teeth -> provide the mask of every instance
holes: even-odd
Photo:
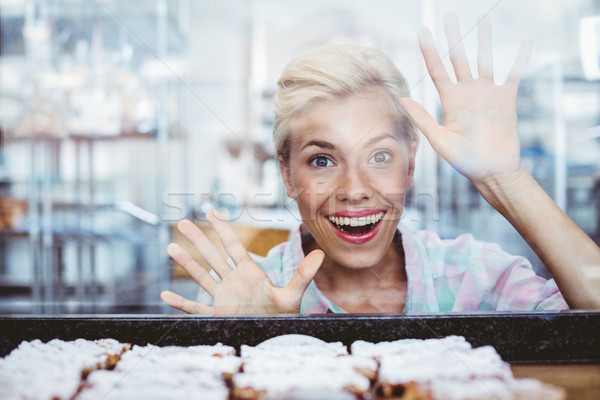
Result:
[[[374,214],[364,217],[355,218],[345,217],[340,217],[330,216],[329,218],[331,222],[337,225],[342,226],[350,226],[354,227],[359,226],[364,226],[370,224],[374,224],[380,221],[383,215],[383,212],[379,212],[381,213]]]

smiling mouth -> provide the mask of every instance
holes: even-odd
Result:
[[[335,228],[344,233],[355,236],[361,236],[373,230],[380,222],[384,214],[383,211],[369,216],[359,217],[345,217],[329,216],[329,220]]]

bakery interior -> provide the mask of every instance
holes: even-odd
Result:
[[[474,346],[493,345],[518,378],[534,378],[566,388],[569,399],[596,399],[600,389],[600,313],[596,310],[549,313],[489,313],[485,314],[187,317],[160,302],[159,292],[168,288],[193,300],[198,288],[184,270],[169,259],[164,248],[173,240],[190,248],[174,229],[178,220],[188,218],[201,225],[211,240],[218,242],[203,213],[214,207],[230,219],[239,237],[250,252],[263,255],[301,223],[295,205],[285,196],[272,145],[272,102],[278,76],[287,61],[303,50],[321,44],[350,42],[379,48],[396,63],[409,82],[412,96],[441,119],[439,100],[422,61],[415,34],[422,24],[432,27],[442,55],[446,50],[440,15],[448,8],[458,11],[469,57],[475,58],[477,15],[490,12],[494,21],[494,64],[500,78],[507,75],[522,37],[534,39],[534,51],[520,87],[518,103],[522,159],[545,190],[587,234],[600,244],[600,0],[408,0],[342,0],[287,2],[272,0],[0,0],[0,338],[0,357],[7,354],[24,340],[113,338],[130,344],[187,345],[223,343],[238,348],[286,334],[304,334],[349,346],[357,339],[373,341],[464,335]],[[428,229],[450,238],[469,231],[479,240],[498,242],[506,251],[528,257],[539,274],[548,276],[544,266],[511,226],[485,202],[470,183],[437,156],[423,137],[417,158],[415,185],[408,195],[403,223],[415,229]]]
[[[473,2],[438,0],[398,2],[394,1],[307,1],[291,3],[266,0],[243,1],[139,0],[131,1],[55,0],[0,0],[0,314],[158,314],[175,312],[161,302],[158,293],[167,288],[194,299],[196,287],[188,275],[168,258],[164,249],[170,241],[181,241],[173,225],[184,217],[204,224],[204,211],[215,207],[230,218],[243,243],[254,253],[263,254],[299,224],[298,212],[283,190],[272,146],[272,99],[278,75],[287,61],[300,52],[317,44],[350,42],[378,47],[391,57],[407,77],[413,97],[440,116],[439,102],[418,50],[416,32],[421,25],[431,26],[444,53],[441,12],[455,8],[465,29],[476,25],[478,14],[490,11],[494,21],[495,67],[500,77],[508,72],[521,38],[532,37],[535,49],[520,88],[518,104],[523,159],[541,185],[581,228],[598,242],[600,230],[600,0],[557,1],[515,0]],[[471,231],[477,239],[498,242],[506,251],[527,256],[542,276],[548,272],[517,233],[478,194],[469,182],[438,157],[423,138],[417,160],[415,186],[408,196],[404,224],[438,232],[444,238]],[[471,57],[476,50],[476,35],[472,29],[464,38]]]

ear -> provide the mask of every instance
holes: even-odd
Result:
[[[416,154],[418,147],[418,143],[415,139],[410,142],[409,155],[408,178],[408,187],[412,187],[414,184],[414,178],[415,160]]]
[[[296,196],[291,183],[291,174],[289,166],[285,164],[284,159],[280,156],[278,156],[278,159],[279,165],[284,183],[286,187],[287,192],[287,196],[293,199],[295,199]]]

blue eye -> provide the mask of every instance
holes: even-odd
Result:
[[[319,155],[312,157],[309,161],[310,165],[320,168],[328,167],[333,165],[333,163],[330,159],[325,156],[321,155]]]
[[[380,151],[373,155],[373,157],[368,161],[371,163],[383,163],[388,161],[391,157],[389,153],[387,152]]]

